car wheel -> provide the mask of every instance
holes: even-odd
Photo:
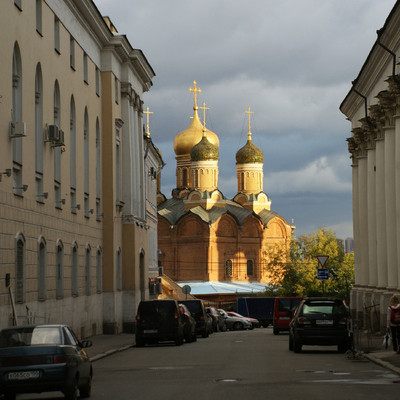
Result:
[[[78,381],[77,377],[75,377],[70,385],[70,386],[65,389],[64,394],[66,400],[77,400],[78,398]]]
[[[293,339],[293,349],[295,353],[300,353],[302,349],[302,345],[301,345],[300,341],[294,338]]]
[[[136,336],[136,347],[143,347],[145,346],[145,342],[144,338],[140,337],[141,336]]]
[[[92,375],[91,374],[90,376],[87,383],[79,389],[80,393],[80,397],[83,398],[87,398],[91,396],[92,377]]]
[[[233,329],[236,330],[243,330],[243,328],[244,328],[242,323],[241,322],[237,322],[233,325]]]
[[[227,326],[225,322],[222,328],[222,331],[225,332],[227,331]]]
[[[6,392],[4,395],[4,399],[7,400],[15,400],[16,398],[16,394],[12,392]]]
[[[178,334],[175,340],[175,344],[178,346],[181,346],[183,343],[183,335],[178,333]]]
[[[254,327],[251,323],[251,326],[247,329],[252,330],[254,329]]]
[[[208,330],[206,327],[202,333],[202,337],[204,338],[207,338],[209,335]]]
[[[291,334],[289,334],[289,350],[292,351],[293,351],[293,338]]]
[[[273,329],[273,333],[274,335],[278,335],[279,333],[279,329],[275,327]]]
[[[349,345],[346,343],[342,343],[338,345],[338,352],[341,353],[345,353],[348,349],[349,351]]]

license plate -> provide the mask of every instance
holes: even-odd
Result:
[[[151,330],[152,329],[148,330],[145,330],[142,332],[147,333],[158,333],[158,330],[153,330],[155,329]]]
[[[318,325],[333,325],[333,320],[317,320],[316,323]]]
[[[283,320],[290,320],[290,317],[281,317],[278,319]]]
[[[26,371],[16,372],[12,372],[8,374],[8,379],[11,380],[20,380],[35,379],[39,378],[40,374],[38,370],[34,370],[36,371]]]

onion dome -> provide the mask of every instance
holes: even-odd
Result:
[[[194,108],[193,106],[194,114],[192,120],[188,128],[181,132],[175,137],[174,142],[174,149],[176,156],[189,156],[192,148],[202,140],[204,127],[200,120],[198,116],[197,95],[201,90],[196,87],[196,80],[193,83],[193,88],[188,89],[194,93]],[[219,140],[217,135],[211,131],[207,131],[207,136],[209,141],[219,149]]]
[[[250,137],[247,141],[246,145],[241,148],[236,154],[236,164],[257,163],[263,163],[263,153],[261,149],[254,145]]]
[[[195,145],[190,152],[191,161],[199,161],[214,160],[218,160],[219,155],[219,151],[218,147],[209,141],[206,134],[205,129],[203,136],[200,142]]]
[[[189,155],[191,152],[192,148],[202,140],[203,132],[204,127],[200,121],[197,111],[197,107],[194,107],[194,113],[192,121],[188,128],[177,135],[174,140],[174,149],[176,156]],[[219,150],[219,139],[217,135],[211,131],[207,130],[207,137],[208,141],[212,143]]]

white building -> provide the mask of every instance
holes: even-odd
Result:
[[[400,290],[400,81],[398,59],[400,52],[400,2],[397,1],[382,29],[378,30],[378,37],[351,88],[339,108],[351,122],[351,136],[348,141],[352,161],[353,191],[353,216],[355,267],[355,284],[352,294],[351,308],[356,312],[359,319],[364,321],[366,326],[371,323],[375,328],[385,327],[386,310],[390,296]]]

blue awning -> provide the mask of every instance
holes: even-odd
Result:
[[[231,282],[209,281],[185,281],[175,282],[181,287],[186,285],[190,286],[191,290],[190,294],[194,295],[221,294],[234,294],[263,293],[267,288],[271,288],[272,286],[268,284],[257,282]]]

